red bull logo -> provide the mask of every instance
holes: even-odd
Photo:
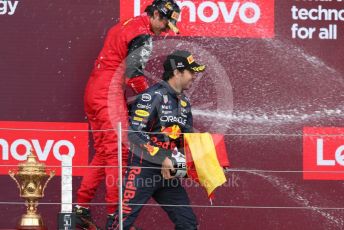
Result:
[[[130,200],[134,198],[135,197],[137,188],[136,189],[135,180],[136,176],[140,174],[141,172],[141,168],[135,167],[134,167],[130,170],[129,175],[127,181],[125,185],[125,188],[123,196],[123,213],[128,214],[130,214],[132,210],[132,209],[129,205]]]
[[[170,137],[171,139],[175,139],[179,138],[181,134],[181,130],[179,126],[178,125],[174,125],[169,127],[163,128],[162,127],[162,132],[166,135]]]

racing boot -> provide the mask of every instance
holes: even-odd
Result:
[[[75,214],[76,212],[76,227],[77,229],[88,230],[101,230],[94,222],[91,216],[90,210],[87,208],[86,208],[79,206],[74,206],[73,211]]]

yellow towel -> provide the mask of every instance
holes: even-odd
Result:
[[[191,153],[198,177],[200,183],[206,190],[209,197],[217,187],[222,185],[227,181],[222,168],[219,163],[217,156],[215,146],[212,137],[209,133],[188,133],[184,134],[184,138],[188,145]],[[187,161],[191,161],[188,158]]]

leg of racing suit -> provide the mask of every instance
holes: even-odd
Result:
[[[177,206],[161,206],[167,213],[172,222],[175,224],[175,230],[196,230],[198,224],[195,216],[191,207],[189,207],[190,203],[188,196],[185,190],[182,186],[179,178],[174,178],[170,180],[163,180],[163,186],[154,193],[153,197],[159,204],[164,205],[179,205]],[[181,206],[185,204],[187,206]]]
[[[160,181],[154,181],[153,177],[158,173],[160,173],[160,169],[154,169],[154,170],[147,168],[141,168],[143,165],[132,162],[134,163],[129,167],[124,180],[123,181],[123,230],[129,230],[132,226],[139,213],[143,206],[135,205],[130,205],[130,203],[135,204],[144,204],[151,198],[155,191],[157,186],[162,182]],[[113,223],[107,226],[107,230],[119,230],[118,212],[116,212]]]
[[[176,178],[169,180],[165,180],[162,178],[160,166],[148,163],[146,163],[144,159],[141,165],[139,156],[134,156],[134,161],[129,161],[131,165],[128,169],[126,176],[123,182],[123,230],[129,230],[133,224],[143,206],[137,205],[130,205],[130,203],[135,204],[145,204],[152,196],[159,204],[174,205],[189,205],[189,199],[186,192],[180,183],[180,179]],[[193,230],[197,229],[197,221],[195,215],[190,207],[181,207],[161,206],[167,213],[175,225],[176,230]],[[116,212],[113,223],[107,226],[107,230],[119,230],[118,213]],[[156,168],[145,168],[147,167],[158,167]]]
[[[90,166],[97,166],[89,168],[82,181],[80,188],[77,193],[77,202],[79,205],[87,207],[87,205],[83,205],[83,203],[90,203],[94,196],[100,182],[106,177],[106,202],[110,204],[107,207],[107,214],[113,214],[117,210],[118,194],[117,182],[118,176],[118,160],[117,123],[121,121],[123,130],[127,130],[128,124],[128,119],[126,103],[122,86],[117,88],[112,86],[112,81],[109,87],[108,98],[96,98],[95,93],[85,94],[93,96],[85,96],[85,110],[93,131],[95,154]],[[123,165],[126,166],[127,160],[127,132],[122,132],[122,153]]]
[[[94,142],[95,154],[90,164],[90,166],[87,170],[82,180],[81,185],[77,193],[77,203],[84,207],[89,207],[89,204],[94,197],[97,188],[99,184],[105,177],[105,168],[101,166],[106,165],[105,157],[104,148],[101,143],[104,136],[104,132],[94,132],[93,135]],[[87,115],[90,124],[91,130],[99,130],[101,129],[99,124],[94,117],[89,114]]]

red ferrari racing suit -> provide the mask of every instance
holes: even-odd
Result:
[[[124,90],[127,83],[137,94],[144,91],[148,86],[143,70],[148,60],[152,50],[152,34],[150,27],[149,17],[146,13],[122,23],[118,24],[110,29],[108,33],[103,47],[96,61],[85,91],[84,104],[86,114],[93,132],[93,136],[95,153],[89,168],[82,180],[81,185],[77,193],[77,203],[84,207],[88,207],[90,202],[94,198],[96,190],[101,181],[106,178],[106,195],[105,199],[108,204],[107,209],[108,214],[114,213],[117,208],[118,196],[117,182],[118,174],[118,158],[117,153],[118,149],[116,129],[118,122],[121,122],[124,130],[128,130],[128,114]],[[123,165],[126,165],[128,152],[127,147],[127,135],[124,134],[122,138],[123,160]]]

